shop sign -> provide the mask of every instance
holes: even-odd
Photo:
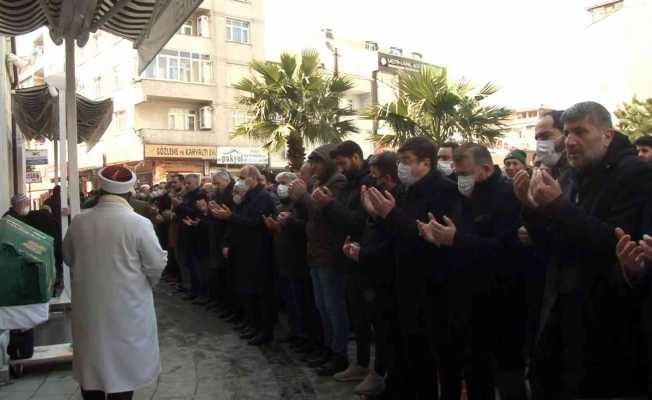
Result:
[[[267,165],[269,162],[269,155],[264,149],[257,147],[218,147],[217,152],[217,164],[232,164],[243,165],[247,164],[254,165]]]
[[[48,165],[48,149],[25,149],[25,158],[26,166],[30,167],[38,165]]]
[[[40,171],[27,171],[26,174],[26,183],[31,184],[37,183],[41,183],[42,181],[42,177]]]
[[[213,146],[200,146],[178,145],[145,144],[144,154],[146,158],[196,159],[207,160],[215,160],[217,153],[217,149]]]
[[[421,61],[407,58],[399,56],[392,55],[384,53],[378,53],[379,59],[379,66],[385,68],[406,70],[419,71],[423,64]]]

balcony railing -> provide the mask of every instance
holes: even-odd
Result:
[[[146,101],[150,98],[169,99],[176,99],[191,100],[205,102],[212,102],[215,91],[215,85],[210,83],[205,84],[163,80],[159,80],[146,78],[141,78],[136,83],[136,87],[141,95],[142,101]]]
[[[158,144],[181,145],[215,145],[217,140],[213,130],[185,130],[157,129],[143,128],[136,131],[138,135],[145,144]]]

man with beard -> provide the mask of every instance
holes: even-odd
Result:
[[[347,182],[337,195],[333,196],[328,189],[319,189],[314,192],[313,197],[316,203],[323,208],[326,217],[330,224],[336,227],[338,248],[342,247],[347,237],[354,241],[360,241],[363,232],[367,215],[361,204],[360,195],[361,186],[369,184],[368,169],[360,146],[352,141],[345,141],[337,146],[329,155],[335,162],[340,172],[347,177]],[[336,380],[344,382],[362,381],[367,375],[370,361],[371,325],[364,309],[364,289],[368,284],[364,275],[359,273],[359,268],[355,268],[355,264],[343,257],[341,252],[338,254],[346,275],[346,286],[347,298],[351,313],[350,317],[356,337],[357,362],[351,363],[345,371],[319,371],[326,375],[333,375]]]
[[[357,394],[369,396],[379,396],[385,392],[385,374],[389,375],[390,388],[386,395],[386,399],[401,393],[400,382],[400,374],[406,372],[398,351],[401,334],[397,334],[398,322],[396,317],[394,284],[395,267],[391,251],[391,236],[379,222],[376,215],[369,215],[360,242],[356,242],[348,238],[343,247],[344,254],[356,264],[351,266],[362,284],[363,310],[358,311],[359,317],[364,318],[365,326],[373,327],[375,342],[375,361],[364,381],[353,389]],[[395,152],[385,152],[370,159],[370,175],[373,186],[383,191],[387,190],[396,197],[401,189],[397,171],[398,158]],[[370,343],[362,343],[370,347]],[[368,353],[369,348],[363,350]]]
[[[546,243],[551,253],[547,270],[540,325],[533,361],[533,382],[535,399],[616,398],[632,398],[646,393],[646,369],[642,367],[645,354],[641,351],[643,332],[640,319],[640,299],[632,294],[621,273],[614,249],[617,241],[614,231],[617,226],[635,238],[641,238],[643,211],[652,191],[652,168],[637,157],[636,150],[625,136],[615,131],[608,110],[593,101],[577,104],[564,112],[563,119],[567,156],[571,168],[569,184],[565,188],[545,170],[535,173],[532,179],[522,170],[514,179],[515,193],[525,207],[524,215],[530,236],[535,244]]]
[[[306,227],[307,249],[307,260],[313,284],[315,302],[321,318],[323,334],[324,348],[307,359],[309,367],[318,369],[321,376],[330,376],[348,368],[347,348],[349,333],[349,324],[346,303],[345,276],[341,259],[341,250],[338,246],[336,226],[326,218],[323,208],[317,200],[323,196],[333,199],[345,185],[346,179],[338,170],[329,153],[337,147],[333,143],[317,147],[307,158],[314,178],[311,185],[313,189],[312,196],[308,191],[308,184],[302,179],[295,180],[290,186],[290,196],[306,209],[307,218]]]

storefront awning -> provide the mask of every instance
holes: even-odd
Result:
[[[15,119],[21,131],[27,139],[40,139],[59,140],[58,107],[59,103],[57,98],[51,96],[47,85],[15,90],[12,96],[12,111]],[[111,122],[113,111],[113,103],[111,99],[99,101],[92,101],[80,95],[76,95],[78,140],[79,143],[85,142],[89,150],[99,141]]]

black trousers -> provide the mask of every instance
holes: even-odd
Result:
[[[468,314],[468,299],[466,303],[458,286],[451,282],[432,283],[427,291],[425,302],[429,307],[426,314],[428,330],[429,349],[435,359],[435,365],[441,394],[440,398],[444,400],[457,400],[461,398],[462,381],[464,368],[464,361],[467,356]]]
[[[180,278],[180,273],[179,266],[176,259],[176,248],[168,248],[168,259],[166,267],[163,274],[170,276],[174,278]]]
[[[388,369],[389,347],[389,332],[391,319],[389,287],[383,287],[379,284],[372,281],[369,277],[352,275],[347,278],[347,295],[351,312],[351,321],[356,338],[357,364],[365,368],[369,366],[372,335],[375,343],[375,363],[373,367],[378,374],[384,375]]]
[[[82,396],[84,400],[132,400],[134,392],[132,391],[128,392],[116,393],[112,393],[108,394],[104,392],[100,391],[86,391],[82,389]]]
[[[527,318],[527,311],[524,297],[516,297],[503,293],[497,292],[490,295],[474,295],[473,300],[473,308],[471,322],[471,332],[472,336],[470,342],[471,359],[467,369],[468,400],[494,400],[496,387],[502,400],[522,400],[526,399],[525,378],[525,357]]]
[[[266,291],[262,293],[250,293],[242,294],[242,301],[245,311],[245,316],[247,324],[257,332],[263,335],[270,336],[273,334],[273,330],[275,318],[275,305],[273,293],[270,291]]]

